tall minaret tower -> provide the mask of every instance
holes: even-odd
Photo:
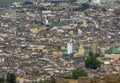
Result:
[[[73,53],[73,45],[72,40],[68,42],[67,45],[67,54],[69,54]]]
[[[92,45],[92,49],[93,53],[98,53],[98,41],[96,37],[94,37],[93,40]]]

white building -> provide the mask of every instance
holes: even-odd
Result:
[[[46,17],[45,21],[45,25],[50,25],[48,19]]]
[[[73,53],[73,43],[69,42],[68,44],[67,42],[67,54],[69,54]]]
[[[78,35],[81,35],[82,34],[82,30],[80,29],[78,29]]]
[[[92,3],[95,4],[101,4],[101,0],[92,0]]]

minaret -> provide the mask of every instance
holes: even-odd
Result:
[[[92,45],[92,49],[93,53],[98,53],[98,42],[96,37],[94,37],[93,40]]]
[[[69,54],[73,53],[73,45],[72,41],[69,41],[67,44],[67,54]]]
[[[85,51],[84,48],[83,44],[81,42],[79,49],[79,54],[82,56],[84,56]]]

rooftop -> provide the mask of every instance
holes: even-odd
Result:
[[[120,54],[120,52],[116,47],[113,46],[104,52],[107,54]]]

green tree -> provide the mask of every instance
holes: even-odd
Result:
[[[5,81],[5,79],[1,77],[0,78],[0,83],[4,83]]]
[[[89,52],[89,57],[87,57],[87,59],[85,61],[85,65],[87,68],[96,69],[100,67],[100,62],[96,59],[98,56],[98,54],[94,54],[93,52]]]
[[[87,76],[87,72],[84,70],[80,68],[78,68],[74,70],[73,69],[72,76],[68,76],[64,78],[66,79],[79,79],[77,78]]]
[[[86,74],[85,70],[78,68],[74,70],[72,74],[72,78],[75,79],[79,79],[77,78],[82,77],[87,76],[87,72]]]
[[[7,82],[10,83],[16,83],[16,77],[13,73],[9,73],[8,71],[7,76]]]

